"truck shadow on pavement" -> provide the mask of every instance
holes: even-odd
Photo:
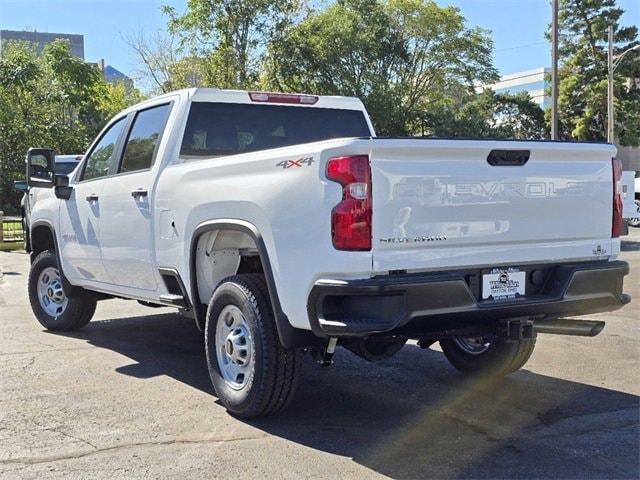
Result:
[[[306,356],[299,388],[291,407],[274,417],[245,422],[263,431],[316,450],[346,457],[376,472],[397,478],[638,478],[640,442],[639,427],[640,397],[625,393],[536,374],[523,370],[499,381],[474,381],[465,379],[449,366],[441,353],[408,345],[391,360],[373,365],[340,348],[333,368],[321,369]],[[164,374],[213,395],[207,371],[202,338],[190,321],[173,314],[162,314],[142,317],[92,322],[82,331],[67,335],[127,356],[135,362],[116,371],[142,380]],[[340,477],[344,472],[326,471],[327,476]]]

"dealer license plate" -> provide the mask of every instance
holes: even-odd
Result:
[[[500,269],[496,268],[489,273],[483,275],[482,286],[482,299],[502,299],[513,298],[525,294],[526,272],[514,268]]]

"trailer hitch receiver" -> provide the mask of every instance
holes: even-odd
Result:
[[[526,319],[512,319],[501,323],[498,333],[498,335],[508,340],[514,341],[533,340],[536,336],[533,321]]]

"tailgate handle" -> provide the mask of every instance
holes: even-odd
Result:
[[[530,154],[530,150],[492,150],[489,154],[487,158],[488,163],[493,166],[522,166],[528,162]]]

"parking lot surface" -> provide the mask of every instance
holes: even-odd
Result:
[[[524,369],[500,381],[467,381],[448,364],[440,352],[409,345],[389,361],[371,365],[346,351],[338,351],[333,368],[319,368],[306,357],[301,385],[291,407],[277,416],[253,421],[235,420],[217,403],[208,379],[202,337],[192,322],[166,309],[148,309],[132,301],[114,300],[100,302],[94,321],[79,332],[60,334],[46,333],[32,316],[26,296],[27,254],[0,252],[0,478],[20,478],[336,478],[635,478],[640,478],[640,229],[634,229],[624,244],[622,257],[632,265],[624,290],[636,299],[619,312],[591,316],[608,322],[599,337],[586,338],[540,335],[534,355]]]

